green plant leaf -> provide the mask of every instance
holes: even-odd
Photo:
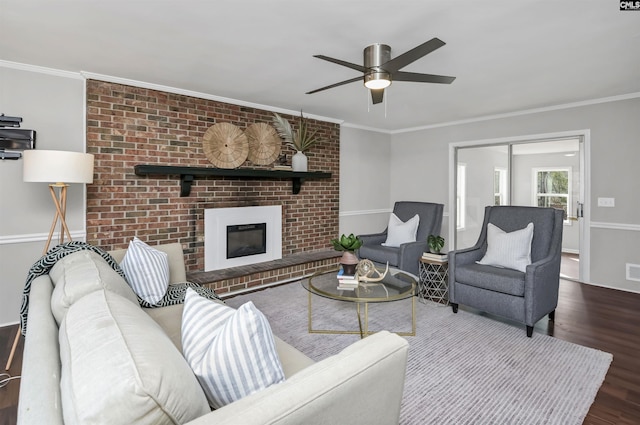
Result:
[[[358,237],[353,234],[347,236],[343,234],[340,238],[333,239],[330,241],[336,251],[354,251],[362,246],[362,241]]]

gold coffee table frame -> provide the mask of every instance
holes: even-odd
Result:
[[[382,282],[370,283],[361,283],[354,291],[337,290],[338,282],[336,276],[338,269],[328,271],[317,272],[301,283],[308,292],[308,332],[323,334],[359,334],[361,338],[373,334],[368,328],[368,303],[376,303],[391,302],[411,298],[411,332],[394,332],[402,336],[415,336],[416,327],[415,298],[417,283],[414,276],[398,270],[392,270]],[[315,295],[338,301],[352,302],[356,304],[356,311],[358,320],[359,330],[346,330],[314,329],[312,316],[313,296]],[[398,281],[396,277],[399,273],[410,280],[411,288],[401,291],[395,290],[384,282],[394,279]],[[380,295],[384,292],[385,296],[367,296],[367,290],[374,291],[377,289]],[[364,319],[361,313],[361,304],[364,308]],[[402,280],[406,284],[410,282]]]

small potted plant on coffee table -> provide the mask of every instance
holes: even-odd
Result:
[[[340,238],[332,239],[331,243],[336,251],[343,252],[340,263],[346,275],[354,275],[359,260],[358,259],[354,251],[358,249],[362,246],[362,240],[353,234],[346,236],[343,234]]]

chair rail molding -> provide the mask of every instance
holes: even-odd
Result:
[[[615,223],[603,222],[598,222],[590,221],[590,228],[597,228],[614,230],[633,231],[640,231],[640,224]]]
[[[388,214],[392,212],[392,208],[387,208],[383,209],[363,210],[343,211],[339,212],[339,216],[343,217],[352,216],[366,215],[381,214]]]
[[[0,245],[7,245],[25,243],[37,242],[46,241],[48,238],[48,233],[35,233],[31,234],[21,234],[0,236]],[[79,240],[84,241],[86,238],[86,230],[70,230],[72,240]],[[59,240],[59,233],[55,232],[52,237],[52,241]]]

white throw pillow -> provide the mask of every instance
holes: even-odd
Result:
[[[388,225],[386,242],[381,245],[391,247],[398,247],[402,244],[416,241],[417,230],[419,225],[419,216],[417,214],[406,222],[404,222],[397,217],[394,213],[391,213]]]
[[[124,272],[129,283],[136,294],[145,301],[153,305],[157,304],[165,295],[169,284],[170,273],[167,254],[152,247],[146,244],[136,237],[129,244],[127,251],[120,265]]]
[[[531,245],[534,227],[533,223],[529,223],[525,228],[508,233],[493,224],[489,223],[487,227],[487,240],[488,246],[485,256],[476,263],[481,264],[514,269],[522,272],[526,272],[526,266],[531,264]]]
[[[185,297],[182,324],[182,334],[183,354],[200,382],[211,406],[218,408],[258,391],[285,380],[284,373],[278,355],[270,326],[265,316],[249,301],[236,310],[221,303],[206,299],[188,287]]]

